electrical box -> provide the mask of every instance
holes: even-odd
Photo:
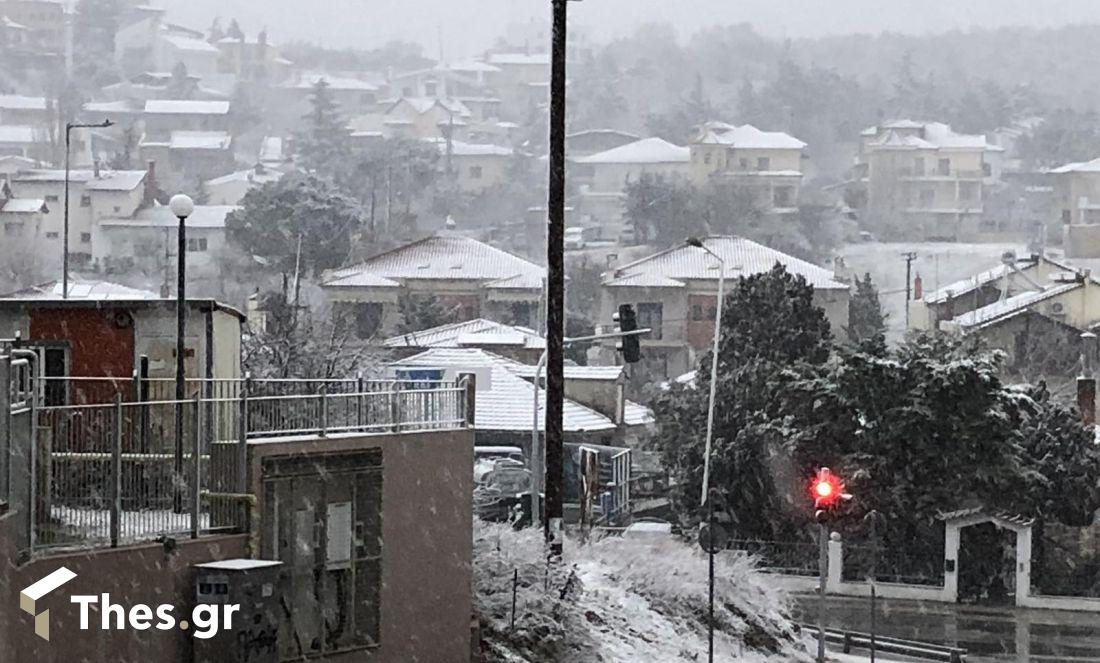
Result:
[[[245,559],[232,559],[195,565],[195,604],[217,605],[217,612],[211,609],[206,610],[206,619],[212,621],[216,619],[217,633],[209,638],[194,637],[194,663],[265,663],[279,661],[279,634],[284,615],[282,577],[282,562],[276,561]],[[225,628],[226,606],[240,606],[231,613],[230,628]],[[196,630],[200,625],[196,624],[189,627]]]

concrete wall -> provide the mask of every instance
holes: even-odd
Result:
[[[71,663],[75,661],[191,661],[192,639],[182,631],[150,631],[79,629],[79,607],[68,600],[72,594],[110,594],[111,602],[128,606],[138,603],[176,605],[176,619],[194,603],[193,564],[248,556],[246,535],[207,537],[196,540],[181,539],[174,551],[168,553],[160,543],[53,556],[18,565],[7,543],[11,535],[8,528],[14,517],[0,518],[0,597],[0,655],[6,662]],[[62,566],[76,573],[77,578],[39,602],[39,609],[50,609],[50,642],[45,641],[34,635],[34,618],[19,609],[19,591]],[[92,612],[92,620],[99,620],[99,612]]]
[[[382,450],[382,536],[381,641],[378,647],[327,660],[398,663],[419,661],[467,663],[470,657],[473,459],[474,434],[473,430],[382,435],[351,435],[328,438],[281,438],[249,444],[249,470],[251,486],[260,499],[257,512],[264,513],[261,467],[264,457],[308,453],[332,453],[378,448]]]

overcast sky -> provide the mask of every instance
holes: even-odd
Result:
[[[888,30],[911,33],[943,32],[947,30],[1012,25],[1057,26],[1082,22],[1100,22],[1100,3],[1093,0],[1059,0],[1054,3],[1042,0],[585,0],[570,4],[570,13],[600,42],[631,31],[640,23],[665,20],[675,25],[682,39],[709,25],[751,22],[761,33],[782,37],[816,36]],[[236,17],[250,36],[266,25],[273,42],[301,39],[336,46],[372,47],[391,39],[415,40],[425,45],[427,54],[437,55],[441,33],[448,58],[479,53],[502,33],[507,23],[549,16],[550,0],[153,0],[169,10],[169,20],[205,29],[213,16]]]

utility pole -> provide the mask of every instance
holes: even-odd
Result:
[[[567,0],[552,0],[552,31],[550,105],[547,255],[548,294],[547,309],[547,372],[545,422],[545,436],[546,516],[544,520],[544,533],[550,559],[560,559],[563,546],[563,416],[564,382],[563,358],[564,346],[564,238],[565,148]]]
[[[905,287],[906,295],[905,313],[906,331],[909,327],[909,303],[911,299],[911,284],[912,262],[916,259],[917,255],[914,251],[910,251],[902,254],[903,259],[906,261],[906,283]]]

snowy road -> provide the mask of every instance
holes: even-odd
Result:
[[[960,646],[968,650],[968,663],[1019,663],[1083,662],[1100,663],[1100,616],[1095,614],[979,606],[970,606],[881,599],[877,630],[884,635]],[[826,627],[865,631],[869,630],[868,600],[830,597]],[[812,597],[802,596],[797,599],[799,620],[811,622],[816,621],[816,603]]]

